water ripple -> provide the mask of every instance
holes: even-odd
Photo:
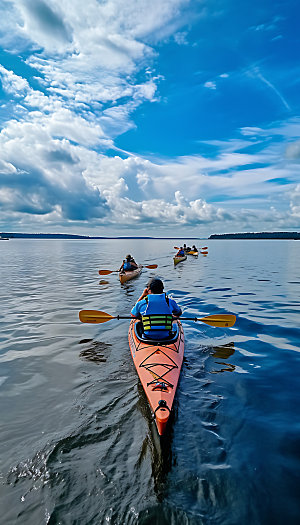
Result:
[[[209,257],[188,260],[173,268],[174,242],[163,240],[132,240],[48,241],[14,240],[1,246],[0,261],[3,277],[1,284],[0,388],[1,444],[0,476],[2,487],[0,498],[3,523],[92,524],[198,524],[283,523],[296,524],[298,520],[299,426],[297,416],[300,398],[298,385],[299,369],[299,244],[286,242],[283,249],[280,241],[254,244],[241,241],[209,241]],[[168,432],[163,440],[159,440],[147,400],[140,384],[130,356],[127,339],[128,321],[116,320],[97,325],[80,324],[78,317],[79,309],[99,309],[108,313],[127,315],[149,278],[155,274],[163,278],[167,290],[182,307],[186,316],[202,317],[210,314],[231,313],[237,314],[237,323],[230,329],[209,326],[201,322],[183,321],[186,340],[184,361]],[[116,269],[128,250],[143,264],[156,262],[159,266],[155,271],[144,270],[139,278],[121,287],[115,273],[99,280],[99,268]]]

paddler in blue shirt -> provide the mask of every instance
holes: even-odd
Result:
[[[167,296],[164,292],[164,286],[162,281],[157,278],[153,278],[149,282],[134,307],[132,308],[131,313],[134,317],[142,317],[144,329],[144,333],[147,338],[158,340],[162,340],[168,338],[172,329],[172,320],[171,316],[179,317],[182,313],[181,309],[175,301]]]
[[[136,262],[133,257],[129,254],[128,254],[123,261],[123,262],[119,270],[119,272],[130,271],[132,271],[138,268],[138,266]]]
[[[185,255],[185,251],[184,251],[183,247],[180,247],[180,248],[177,253],[176,256],[177,257],[181,257]]]

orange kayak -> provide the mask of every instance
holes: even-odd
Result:
[[[140,265],[137,269],[129,271],[119,272],[119,279],[121,283],[122,284],[140,275],[140,274],[142,270],[142,266]]]
[[[159,435],[164,434],[171,411],[177,386],[182,364],[184,352],[184,333],[180,321],[173,321],[173,335],[169,340],[159,341],[141,340],[141,322],[133,319],[130,324],[128,337],[132,358],[144,390],[148,399],[149,404],[154,415]]]

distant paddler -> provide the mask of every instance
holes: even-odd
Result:
[[[189,255],[198,256],[198,250],[194,244],[193,247],[186,252]]]
[[[132,271],[137,269],[138,267],[138,265],[134,259],[130,254],[128,254],[123,261],[119,269],[119,272],[123,273],[126,271]]]
[[[180,247],[178,251],[175,256],[176,257],[183,257],[185,254],[184,247]]]
[[[191,249],[191,248],[185,244],[184,243],[183,248],[184,252],[186,253],[192,250]]]
[[[142,270],[142,266],[137,264],[133,257],[129,254],[128,254],[123,261],[121,266],[119,270],[119,279],[121,283],[122,284],[134,278],[139,276]]]
[[[179,263],[187,259],[187,256],[184,251],[183,247],[180,247],[180,248],[177,253],[173,259],[175,267],[178,263]]]

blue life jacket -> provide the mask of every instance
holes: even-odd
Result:
[[[126,271],[131,270],[132,268],[131,262],[126,261],[123,265],[123,269]]]
[[[145,311],[142,315],[142,321],[145,335],[156,337],[160,339],[168,337],[172,328],[172,312],[170,307],[168,298],[165,293],[160,294],[149,294],[145,299],[147,306]]]

